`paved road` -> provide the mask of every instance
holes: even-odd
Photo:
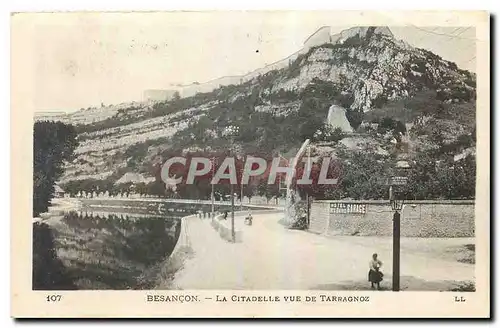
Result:
[[[173,282],[174,286],[183,289],[362,289],[370,288],[367,279],[368,263],[373,252],[377,252],[384,263],[383,270],[386,274],[382,286],[386,289],[390,289],[392,251],[386,247],[387,240],[382,240],[379,245],[375,239],[373,246],[358,242],[362,237],[353,237],[329,238],[302,231],[287,230],[279,224],[280,214],[259,214],[254,216],[254,226],[245,226],[240,218],[236,223],[238,229],[243,229],[243,242],[235,244],[229,243],[221,239],[210,225],[210,221],[193,218],[186,221],[185,226],[194,254],[176,275]],[[454,286],[454,281],[474,280],[474,265],[461,263],[436,257],[431,257],[423,253],[402,250],[401,261],[402,289],[415,290],[447,290]]]

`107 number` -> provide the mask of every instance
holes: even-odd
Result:
[[[61,301],[62,295],[47,295],[46,300],[47,298],[47,302],[57,302]]]

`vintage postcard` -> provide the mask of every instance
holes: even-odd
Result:
[[[488,318],[490,314],[490,84],[490,18],[487,12],[226,11],[208,12],[106,12],[16,13],[11,15],[12,147],[12,232],[12,317],[270,318]]]

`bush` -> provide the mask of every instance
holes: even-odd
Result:
[[[378,132],[383,134],[384,133],[392,131],[397,134],[398,133],[406,134],[406,127],[401,121],[392,119],[393,118],[388,117],[384,117],[381,121],[378,127]]]
[[[328,124],[324,124],[319,130],[317,130],[313,137],[313,140],[322,141],[334,142],[335,143],[343,139],[344,135],[343,131],[339,128],[338,127],[334,129]]]
[[[476,292],[475,283],[473,282],[468,281],[470,282],[465,282],[461,283],[458,287],[454,288],[453,288],[449,291],[460,292]]]
[[[305,216],[303,216],[301,217],[289,226],[289,229],[298,230],[305,230],[308,228],[307,223],[307,217]]]
[[[351,126],[354,130],[358,129],[358,128],[361,124],[363,122],[364,114],[362,111],[352,110],[347,110],[346,113],[346,117],[348,120]]]

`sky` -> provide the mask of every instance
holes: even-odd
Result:
[[[131,13],[41,14],[30,20],[32,28],[29,40],[32,46],[30,57],[35,90],[33,102],[37,111],[72,111],[91,106],[107,105],[141,100],[144,89],[172,89],[174,84],[188,84],[196,81],[200,83],[226,75],[241,75],[286,57],[301,48],[305,40],[321,26],[331,26],[332,35],[353,25],[337,14],[329,12],[276,12],[258,13],[236,12]],[[397,39],[402,39],[414,46],[430,50],[446,59],[457,63],[460,68],[475,71],[475,28],[460,25],[436,26],[404,26],[399,20],[385,20]]]

